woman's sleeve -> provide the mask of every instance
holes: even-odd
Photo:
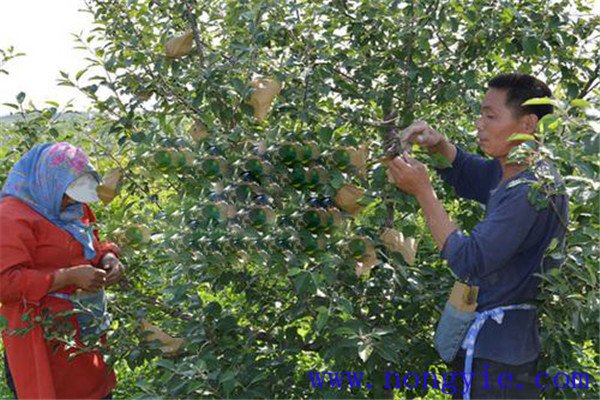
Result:
[[[504,266],[518,251],[532,227],[539,213],[531,205],[528,199],[529,185],[522,184],[509,189],[505,196],[483,221],[476,225],[472,232],[468,235],[460,230],[456,230],[449,235],[440,254],[459,278],[466,279],[473,277],[481,278]]]
[[[25,220],[9,216],[7,212],[2,212],[0,216],[0,303],[7,304],[18,302],[25,302],[33,304],[39,304],[41,298],[49,292],[54,280],[54,274],[50,272],[43,272],[35,269],[35,261],[33,257],[36,241],[31,223]]]
[[[458,196],[464,198],[474,200],[486,204],[489,198],[490,191],[500,179],[502,171],[498,161],[494,160],[488,160],[478,155],[468,153],[457,146],[457,154],[450,168],[442,169],[437,170],[443,180],[454,188]]]
[[[99,244],[97,258],[99,261],[108,253],[112,253],[119,258],[121,254],[120,248],[114,243],[107,241],[100,241],[99,234],[98,230],[95,224],[96,220],[96,217],[93,211],[88,205],[84,205],[84,217],[83,219],[85,223],[93,224],[94,226],[93,234],[96,240]]]

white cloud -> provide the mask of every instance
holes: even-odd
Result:
[[[85,8],[84,0],[2,0],[0,16],[0,48],[5,49],[9,46],[14,46],[17,51],[26,53],[26,55],[12,60],[6,65],[9,75],[0,74],[0,103],[15,102],[15,96],[22,91],[27,94],[26,102],[32,100],[36,106],[43,106],[45,101],[52,100],[64,105],[69,99],[74,99],[74,109],[85,110],[90,103],[76,89],[57,85],[60,70],[74,74],[86,65],[85,51],[72,49],[75,45],[72,33],[90,32],[93,21],[91,13],[78,11]],[[0,115],[8,113],[13,109],[0,105]]]

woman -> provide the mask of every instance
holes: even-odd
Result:
[[[8,322],[8,326],[1,334],[17,397],[22,398],[108,398],[116,383],[115,374],[105,363],[99,350],[80,352],[87,342],[86,336],[104,341],[104,332],[108,324],[103,287],[119,281],[124,268],[118,259],[119,249],[112,243],[99,243],[97,232],[94,228],[95,216],[86,203],[97,201],[96,187],[100,179],[83,151],[67,143],[39,144],[22,157],[11,170],[0,195],[0,313]],[[74,344],[67,344],[60,338],[74,332]]]
[[[479,146],[491,159],[468,153],[454,145],[424,122],[420,121],[407,128],[403,140],[414,142],[441,154],[450,161],[451,167],[440,172],[444,181],[451,185],[460,197],[477,201],[486,206],[486,216],[467,236],[449,217],[435,193],[424,165],[406,155],[395,159],[388,165],[399,189],[415,196],[421,207],[429,228],[442,256],[459,279],[478,289],[476,317],[463,338],[443,348],[441,352],[453,352],[453,368],[462,384],[454,397],[475,398],[534,398],[539,396],[537,366],[540,350],[535,304],[539,289],[539,273],[552,262],[543,257],[552,240],[563,241],[568,217],[566,195],[558,195],[549,200],[553,206],[537,209],[531,204],[531,182],[538,180],[536,169],[551,177],[556,188],[561,185],[561,179],[548,162],[533,166],[508,161],[509,152],[520,143],[509,139],[515,132],[535,135],[539,119],[553,111],[551,105],[523,106],[529,98],[551,97],[551,91],[544,83],[533,77],[521,74],[502,74],[491,80],[481,106],[481,115],[476,124]]]

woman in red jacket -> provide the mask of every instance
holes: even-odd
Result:
[[[9,174],[0,194],[0,313],[9,323],[1,334],[17,397],[22,398],[82,398],[99,399],[109,397],[116,383],[115,373],[106,364],[98,348],[81,350],[88,344],[105,342],[105,332],[110,323],[103,287],[119,280],[124,269],[118,259],[119,249],[111,243],[100,243],[94,226],[95,216],[87,204],[98,200],[95,189],[100,179],[83,151],[67,143],[38,144],[18,161]],[[73,341],[63,340],[71,332]]]

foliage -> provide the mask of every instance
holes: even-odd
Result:
[[[8,71],[4,69],[6,62],[7,64],[10,60],[24,55],[24,53],[20,53],[16,52],[13,46],[9,47],[5,50],[4,49],[0,49],[0,77],[2,74],[7,75],[8,75]]]
[[[94,101],[94,116],[59,124],[57,105],[25,114],[22,97],[14,105],[24,117],[5,129],[0,158],[14,160],[31,145],[43,140],[70,140],[87,148],[101,171],[117,167],[127,174],[119,198],[98,211],[101,230],[121,243],[129,269],[127,281],[114,293],[112,353],[120,368],[139,371],[135,390],[129,379],[122,396],[137,394],[172,397],[314,397],[306,371],[365,371],[374,389],[318,391],[324,397],[390,396],[383,388],[384,371],[423,371],[444,369],[432,346],[433,330],[454,279],[437,252],[415,202],[388,183],[381,157],[387,116],[396,110],[400,129],[418,118],[427,120],[460,146],[476,152],[469,135],[487,79],[498,73],[516,70],[545,77],[566,107],[542,122],[538,156],[553,161],[563,175],[570,198],[570,222],[565,265],[544,275],[542,331],[546,367],[560,371],[584,371],[598,375],[597,333],[598,135],[592,111],[598,108],[598,66],[597,17],[572,16],[568,10],[589,14],[590,8],[575,1],[540,2],[434,1],[236,1],[214,0],[178,2],[105,0],[88,2],[97,24],[91,35],[78,37],[78,46],[89,51],[90,68],[72,74],[62,73],[61,84],[76,87]],[[252,79],[271,76],[284,84],[265,121],[255,120],[249,103]],[[157,347],[144,343],[139,321],[144,317],[186,341],[183,352],[174,359],[163,357]],[[470,230],[482,217],[481,207],[457,198],[437,180],[437,193],[460,226]],[[394,229],[420,241],[415,265],[408,264],[400,253],[388,250],[379,236],[392,220]],[[166,58],[162,44],[189,29],[197,29],[193,51],[181,58]],[[335,196],[347,184],[364,190],[357,215],[337,210]],[[370,152],[365,175],[347,159],[364,143]],[[371,245],[378,259],[374,268],[357,277],[356,265],[364,260]],[[127,232],[131,226],[148,226],[152,234],[150,244]],[[598,392],[565,390],[561,395],[595,398]],[[188,133],[200,123],[208,137],[195,141]],[[401,396],[437,395],[424,389],[401,391]],[[0,176],[4,177],[13,162],[0,165]]]

